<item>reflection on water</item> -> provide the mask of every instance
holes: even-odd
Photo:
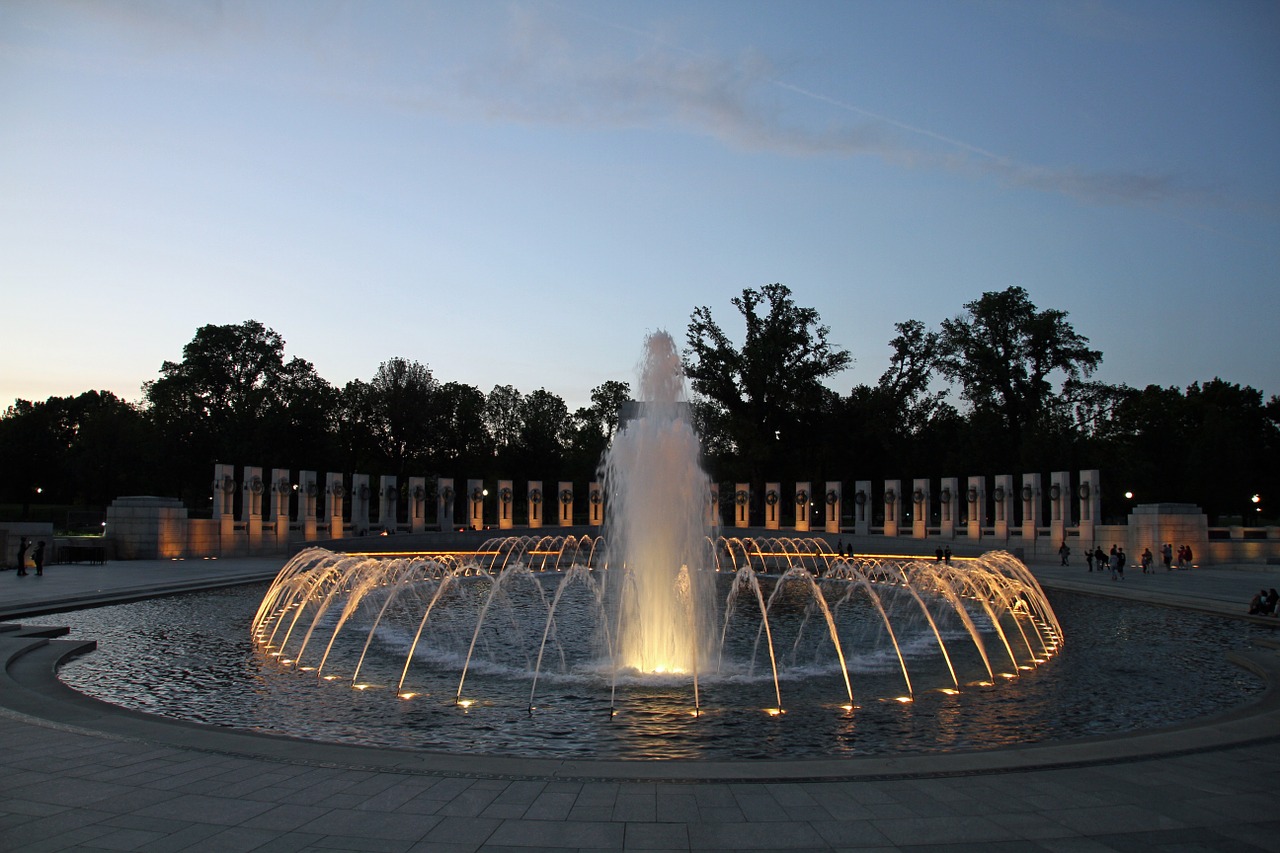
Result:
[[[793,669],[783,689],[787,713],[773,717],[764,711],[777,705],[770,679],[742,671],[705,681],[699,713],[693,713],[684,681],[622,680],[614,709],[588,674],[549,675],[539,686],[535,711],[528,711],[528,684],[484,669],[467,676],[465,708],[455,703],[456,681],[421,679],[412,699],[397,699],[389,673],[360,675],[373,688],[357,692],[296,671],[282,678],[277,663],[254,651],[247,628],[265,589],[264,585],[185,595],[26,620],[26,624],[68,624],[74,637],[97,639],[100,649],[67,665],[60,674],[66,683],[90,695],[138,710],[207,723],[326,740],[408,748],[560,757],[742,759],[834,756],[991,748],[1164,726],[1238,705],[1262,691],[1255,676],[1222,660],[1226,650],[1245,646],[1255,626],[1198,614],[1096,598],[1049,593],[1069,643],[1049,662],[991,687],[964,686],[955,696],[940,691],[939,679],[916,689],[915,702],[900,703],[901,679],[878,661],[852,661],[858,707],[848,711],[839,674],[819,667]],[[962,685],[971,685],[981,674],[971,670],[962,675]]]

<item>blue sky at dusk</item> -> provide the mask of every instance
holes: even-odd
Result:
[[[730,299],[746,288],[782,281],[801,305],[814,307],[856,363],[829,384],[839,392],[876,381],[887,365],[894,322],[917,318],[933,328],[984,292],[1022,285],[1040,308],[1059,308],[1104,356],[1100,380],[1181,386],[1218,377],[1280,394],[1280,6],[1272,2],[534,2],[193,2],[10,0],[0,5],[0,404],[104,388],[132,400],[203,324],[262,320],[334,385],[372,377],[381,361],[400,355],[427,363],[439,380],[555,391],[574,409],[604,380],[632,380],[645,333],[666,328],[681,342],[693,308],[707,304],[733,337],[742,331]]]

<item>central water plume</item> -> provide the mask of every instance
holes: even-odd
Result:
[[[648,336],[640,372],[640,401],[621,425],[602,464],[606,503],[605,525],[610,567],[620,570],[617,666],[646,673],[671,672],[695,674],[711,652],[713,579],[699,568],[712,564],[707,526],[710,480],[701,467],[701,445],[688,415],[682,366],[674,341],[665,331]]]

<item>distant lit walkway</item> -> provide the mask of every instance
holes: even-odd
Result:
[[[784,762],[588,762],[433,754],[310,743],[168,721],[104,705],[69,690],[52,674],[57,660],[80,644],[7,630],[0,637],[0,851],[120,850],[175,851],[330,850],[413,851],[660,850],[1280,850],[1280,652],[1266,646],[1242,658],[1273,685],[1258,704],[1196,724],[1120,737],[971,753]],[[283,559],[54,565],[42,579],[0,571],[0,615],[178,588],[269,579]],[[1036,563],[1032,568],[1047,586],[1085,585],[1089,591],[1174,604],[1243,609],[1247,590],[1280,584],[1277,573],[1233,567],[1125,579],[1124,584],[1085,573],[1083,565],[1064,568]]]

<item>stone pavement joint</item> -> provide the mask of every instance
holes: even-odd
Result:
[[[1265,677],[1270,688],[1256,703],[1210,719],[1126,736],[980,752],[787,762],[575,762],[421,753],[312,743],[166,720],[108,706],[72,691],[56,679],[57,662],[92,645],[2,625],[0,640],[0,850],[279,851],[302,850],[439,851],[631,850],[1120,850],[1135,849],[1280,850],[1280,642],[1242,655],[1239,660]],[[0,572],[0,618],[63,610],[187,589],[268,580],[284,560],[112,563],[101,567],[55,566],[39,579]],[[1237,616],[1258,587],[1280,586],[1280,572],[1216,568],[1154,576],[1132,575],[1122,585],[1082,567],[1031,566],[1043,585]]]

